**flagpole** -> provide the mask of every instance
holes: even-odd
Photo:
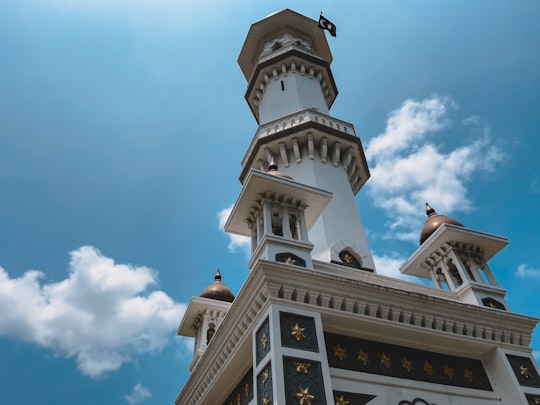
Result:
[[[319,24],[320,18],[322,15],[323,14],[322,11],[320,12],[319,21],[318,20],[317,23],[313,37],[313,38],[311,42],[310,48],[313,53],[313,48],[314,42],[316,38],[317,33],[319,29]]]

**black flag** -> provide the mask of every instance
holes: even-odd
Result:
[[[325,29],[323,30],[328,30],[330,34],[334,37],[336,37],[336,26],[330,21],[321,14],[318,23],[318,28]]]

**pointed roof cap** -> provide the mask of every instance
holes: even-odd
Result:
[[[420,237],[420,245],[432,235],[441,225],[445,223],[459,226],[463,227],[464,225],[458,221],[452,218],[448,217],[444,215],[437,214],[435,210],[426,202],[426,214],[428,217],[421,232]]]
[[[219,268],[218,268],[216,273],[214,282],[205,289],[200,295],[200,297],[212,299],[221,301],[230,302],[234,300],[235,296],[226,286],[221,280],[221,274]]]
[[[259,21],[251,25],[245,41],[238,59],[238,63],[247,81],[249,81],[257,65],[261,49],[264,43],[285,29],[293,30],[312,42],[312,52],[316,55],[324,60],[330,65],[332,61],[332,55],[327,41],[323,32],[319,32],[315,35],[318,21],[307,17],[290,9],[284,9],[284,10],[274,13]]]

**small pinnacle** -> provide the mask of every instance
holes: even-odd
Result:
[[[426,208],[426,215],[429,216],[436,213],[436,211],[430,206],[428,202],[425,202]]]
[[[219,267],[216,272],[215,279],[216,280],[221,280],[222,276],[221,275]]]
[[[269,172],[270,171],[277,171],[278,169],[278,167],[276,163],[275,162],[274,158],[272,157],[268,167]]]

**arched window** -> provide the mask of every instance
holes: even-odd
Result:
[[[290,231],[292,239],[298,240],[301,239],[300,225],[299,218],[297,213],[293,211],[289,213],[289,223]]]
[[[215,325],[214,323],[210,323],[207,332],[207,336],[206,343],[208,344],[211,339],[215,333]]]
[[[271,208],[271,217],[272,233],[275,235],[279,236],[283,236],[283,217],[282,208],[281,206],[277,204],[273,204]]]

